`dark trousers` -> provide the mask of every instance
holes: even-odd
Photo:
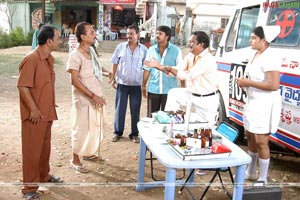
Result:
[[[141,98],[141,86],[130,86],[118,84],[116,91],[115,110],[114,132],[114,134],[116,134],[120,136],[123,135],[124,129],[125,120],[127,105],[128,99],[129,97],[129,102],[131,118],[131,132],[128,137],[132,138],[134,136],[138,136],[138,131],[137,124],[139,120],[140,116]]]
[[[156,112],[160,110],[164,111],[167,99],[167,94],[156,94],[148,92],[147,105],[147,117],[151,117],[151,113]]]
[[[50,168],[49,164],[51,145],[51,133],[52,121],[46,122],[39,122],[39,124],[35,125],[28,120],[22,122],[22,149],[23,171],[23,178],[24,186],[22,189],[22,193],[25,193],[38,190],[38,185],[33,183],[48,182],[50,178],[49,171],[50,173]],[[27,184],[35,184],[33,185],[25,185]]]

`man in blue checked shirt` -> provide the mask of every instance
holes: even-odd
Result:
[[[172,75],[167,75],[161,71],[154,68],[148,68],[144,66],[143,80],[142,89],[143,96],[147,99],[147,116],[151,118],[151,113],[161,110],[163,111],[165,108],[168,93],[170,89],[179,87],[178,81],[176,77]],[[147,56],[145,61],[150,61],[155,58],[159,63],[165,66],[175,67],[182,59],[182,54],[181,49],[169,42],[171,38],[171,29],[167,26],[159,26],[156,31],[156,39],[157,43],[149,48]],[[148,94],[146,87],[149,76],[150,78],[148,85]],[[180,85],[184,86],[184,80]]]
[[[142,81],[143,73],[143,63],[145,59],[147,52],[147,48],[145,45],[138,43],[139,35],[139,28],[134,25],[128,27],[127,32],[127,42],[124,42],[118,45],[115,50],[111,59],[111,61],[113,64],[113,78],[111,82],[113,86],[116,90],[115,111],[114,134],[112,140],[113,142],[117,142],[121,137],[123,135],[125,120],[128,98],[129,98],[130,109],[131,119],[131,132],[128,137],[135,143],[139,143],[137,123],[138,123],[140,116],[140,111],[142,95],[141,90]]]

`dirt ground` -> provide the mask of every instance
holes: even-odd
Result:
[[[115,143],[111,142],[113,127],[114,105],[115,91],[107,82],[105,78],[103,85],[105,97],[107,99],[105,136],[102,154],[106,161],[93,162],[83,161],[83,164],[91,171],[86,174],[80,174],[69,168],[69,161],[71,157],[70,134],[71,85],[70,87],[69,75],[65,71],[65,67],[68,54],[65,52],[53,52],[56,59],[55,73],[56,71],[56,99],[59,107],[57,108],[59,120],[54,123],[52,131],[51,173],[64,178],[65,184],[61,185],[53,185],[49,187],[50,194],[41,195],[41,199],[48,200],[81,200],[104,199],[112,200],[117,199],[137,199],[146,200],[163,199],[164,191],[162,187],[139,192],[135,192],[135,185],[137,181],[138,169],[138,157],[139,145],[131,142],[128,137],[130,130],[130,122],[129,111],[127,114],[124,137],[119,142]],[[8,75],[4,75],[0,73],[0,107],[1,111],[0,118],[0,199],[7,200],[21,199],[23,195],[20,194],[22,175],[20,126],[18,92],[16,87],[17,73]],[[300,195],[299,169],[300,163],[300,158],[275,154],[272,154],[269,178],[269,182],[273,184],[280,184],[283,192],[282,199],[297,199]],[[17,47],[13,48],[0,50],[0,55],[16,56],[19,63],[24,55],[30,51],[30,47]],[[208,193],[205,199],[228,199],[219,187],[212,187]],[[110,68],[110,53],[103,53],[101,58],[103,66]],[[164,169],[156,160],[155,164],[156,172],[156,176],[163,178],[164,174]],[[196,183],[206,183],[210,177],[211,171],[206,176],[195,176]],[[191,199],[185,190],[182,194],[177,194],[178,188],[176,194],[176,199]],[[143,98],[141,113],[141,117],[146,117],[146,102]],[[150,181],[150,166],[148,162],[146,165],[146,181]],[[6,62],[5,57],[0,60],[1,65],[0,72],[7,61]],[[199,188],[194,188],[193,191],[200,195]],[[225,182],[229,182],[229,178],[225,176]]]

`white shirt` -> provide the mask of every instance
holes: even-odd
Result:
[[[214,57],[209,53],[208,49],[203,50],[199,55],[195,56],[191,53],[188,54],[181,63],[177,66],[178,70],[177,77],[182,80],[186,80],[187,86],[190,92],[203,95],[211,93],[217,91],[219,86],[217,76],[217,65]],[[197,63],[193,64],[195,58]]]
[[[146,36],[146,31],[141,31],[140,33],[140,37],[143,38],[147,37]]]
[[[104,26],[103,29],[104,32],[111,32],[111,30],[106,26]]]

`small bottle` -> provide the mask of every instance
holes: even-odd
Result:
[[[186,146],[186,136],[184,135],[182,135],[180,141],[180,146]]]
[[[208,129],[209,141],[209,147],[212,146],[212,130],[210,129]]]
[[[194,129],[193,139],[194,138],[198,138],[198,134],[197,129]]]
[[[200,132],[201,138],[201,148],[205,148],[206,146],[206,140],[205,133],[205,129],[201,129],[201,134]]]

